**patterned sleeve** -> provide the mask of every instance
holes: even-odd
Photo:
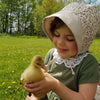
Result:
[[[100,82],[99,81],[99,65],[96,59],[95,60],[95,56],[94,58],[93,56],[89,54],[86,58],[87,59],[84,59],[80,69],[79,78],[79,84],[88,83]]]

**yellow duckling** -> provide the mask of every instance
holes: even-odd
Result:
[[[23,73],[21,75],[21,81],[25,81],[30,83],[33,82],[37,82],[43,79],[44,77],[44,72],[45,72],[42,67],[44,66],[44,61],[41,55],[37,55],[35,56],[34,56],[29,67],[25,69]],[[37,96],[38,100],[44,96],[40,96],[42,97],[38,97]],[[31,96],[31,93],[29,93],[29,96]],[[34,95],[33,93],[32,95]]]
[[[44,66],[44,61],[41,55],[38,55],[34,56],[29,67],[26,69],[25,70],[22,74],[21,77],[21,81],[25,81],[30,83],[31,82],[36,82],[42,80],[44,77],[44,69],[43,71],[42,66]]]

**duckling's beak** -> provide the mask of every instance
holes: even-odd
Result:
[[[45,65],[41,67],[45,70],[46,73],[48,71],[47,67]]]

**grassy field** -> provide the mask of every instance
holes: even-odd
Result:
[[[25,100],[25,98],[27,94],[28,93],[24,90],[23,85],[20,84],[20,76],[23,71],[30,63],[31,59],[34,55],[39,54],[45,57],[45,56],[49,49],[53,47],[53,46],[49,39],[45,38],[29,37],[0,37],[0,100]],[[92,45],[90,49],[90,50],[92,53],[97,59],[100,63],[100,39],[95,39],[95,40]]]

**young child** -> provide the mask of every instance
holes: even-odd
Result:
[[[48,73],[45,73],[45,76],[43,80],[39,82],[27,84],[29,83],[24,83],[24,88],[29,92],[33,93],[37,96],[41,96],[45,94],[46,96],[47,97],[41,99],[44,100],[93,100],[95,95],[96,90],[99,79],[98,68],[98,63],[96,59],[89,52],[89,48],[96,34],[99,21],[100,17],[100,13],[97,9],[96,6],[82,3],[78,3],[74,2],[66,6],[60,11],[52,15],[45,17],[43,21],[43,28],[45,33],[50,39],[54,45],[55,47],[48,52],[45,58],[45,65],[46,63],[48,69]],[[27,100],[36,100],[32,96],[31,97],[27,97]],[[49,63],[52,62],[51,64]]]

